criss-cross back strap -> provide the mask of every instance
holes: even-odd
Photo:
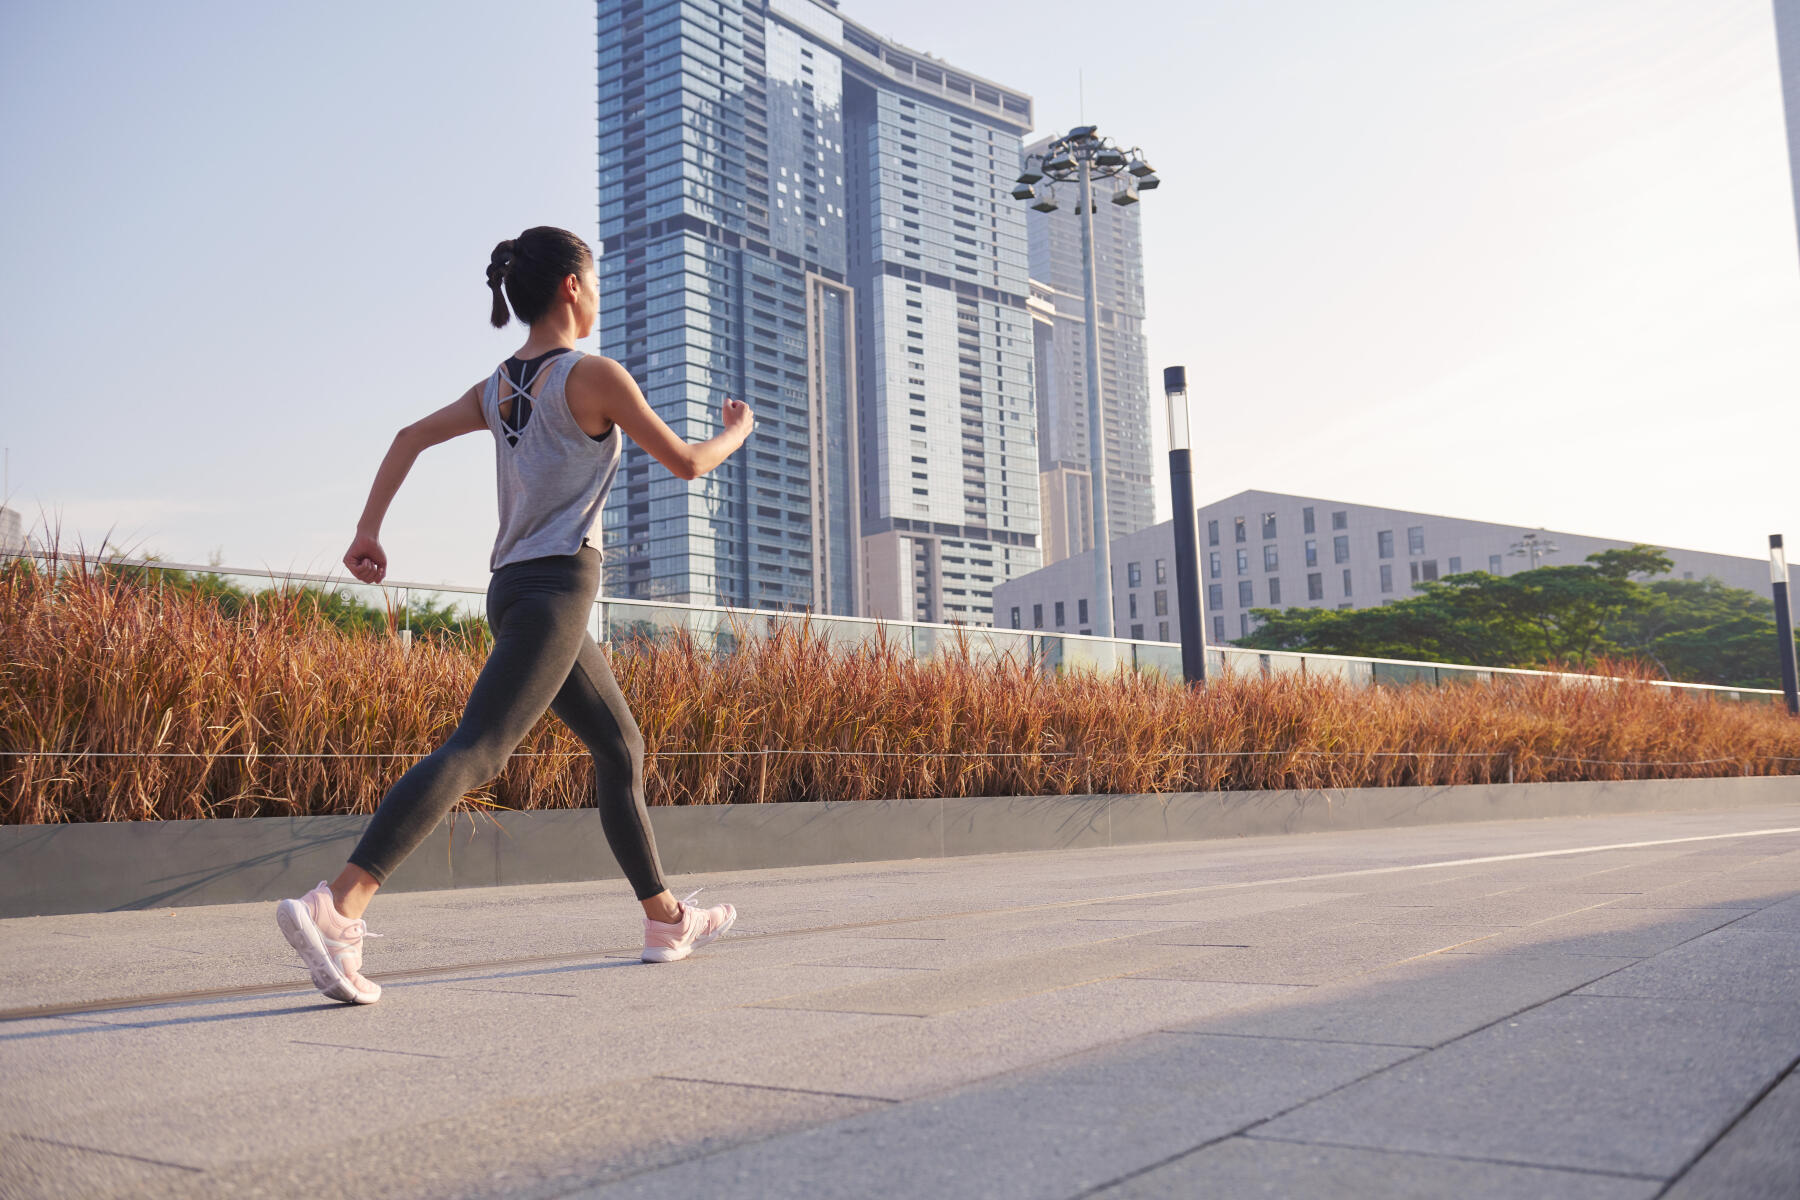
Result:
[[[531,418],[535,398],[530,390],[548,367],[563,355],[553,354],[533,364],[530,376],[516,382],[504,362],[497,370],[498,379],[510,390],[510,395],[496,396],[496,414],[507,434],[508,443],[515,445]],[[500,407],[510,401],[514,403],[514,410],[509,420]]]

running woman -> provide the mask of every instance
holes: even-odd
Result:
[[[452,736],[393,784],[337,879],[278,905],[278,925],[325,995],[347,1003],[374,1004],[382,990],[360,973],[365,910],[377,889],[466,793],[494,778],[546,709],[554,711],[591,751],[603,832],[644,910],[644,962],[675,962],[729,930],[737,914],[729,903],[702,909],[675,900],[665,885],[645,805],[642,738],[603,652],[586,631],[599,584],[601,555],[590,541],[619,465],[621,430],[679,477],[690,481],[715,469],[748,439],[754,415],[742,401],[725,399],[719,436],[689,445],[657,416],[626,369],[608,358],[581,353],[575,343],[593,332],[599,305],[596,267],[588,245],[566,230],[538,226],[495,246],[487,272],[495,328],[504,328],[514,312],[531,330],[517,353],[451,404],[400,431],[379,468],[344,564],[358,580],[379,584],[388,569],[378,530],[392,500],[421,451],[458,436],[487,430],[496,443],[500,524],[492,556],[486,615],[495,641]]]

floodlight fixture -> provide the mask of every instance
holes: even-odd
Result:
[[[1143,158],[1133,158],[1127,168],[1131,174],[1141,179],[1155,175],[1153,169]]]
[[[1012,190],[1011,194],[1014,199],[1023,201],[1035,198],[1036,193],[1031,184],[1021,181]]]
[[[1055,174],[1074,171],[1076,166],[1075,159],[1064,149],[1044,161],[1043,166],[1046,173]]]
[[[1117,147],[1107,146],[1102,146],[1093,157],[1095,165],[1102,168],[1117,168],[1122,167],[1127,163],[1124,155]]]
[[[1034,210],[1045,213],[1056,211],[1059,206],[1049,195],[1044,195],[1029,206]]]
[[[1139,177],[1135,186],[1140,190],[1153,190],[1160,186],[1160,180],[1155,174],[1146,174]]]
[[[1034,184],[1040,181],[1043,177],[1042,173],[1032,169],[1028,168],[1019,175],[1017,182],[1021,184]]]

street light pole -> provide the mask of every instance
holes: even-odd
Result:
[[[1094,241],[1094,180],[1115,179],[1111,203],[1124,207],[1139,202],[1140,192],[1158,188],[1160,181],[1137,148],[1126,151],[1097,134],[1097,126],[1083,125],[1050,142],[1042,153],[1031,155],[1011,194],[1016,200],[1031,201],[1031,209],[1045,213],[1055,212],[1054,183],[1078,183],[1084,275],[1088,446],[1095,602],[1092,614],[1095,630],[1100,636],[1115,637],[1106,484],[1106,453],[1101,388],[1097,259]],[[1041,197],[1035,185],[1044,184]]]
[[[1170,473],[1178,615],[1184,679],[1191,688],[1205,685],[1205,646],[1204,607],[1201,599],[1197,515],[1193,497],[1190,449],[1190,429],[1184,366],[1165,367],[1164,382],[1168,411]]]
[[[1800,684],[1797,680],[1796,655],[1785,555],[1782,534],[1770,535],[1771,577],[1773,588],[1776,625],[1783,691],[1787,709],[1791,715],[1800,716]]]
[[[1094,627],[1102,637],[1116,637],[1111,596],[1111,568],[1105,462],[1104,419],[1102,410],[1096,267],[1093,231],[1093,206],[1089,162],[1085,157],[1080,160],[1080,216],[1082,232],[1085,302],[1085,342],[1091,517],[1093,528],[1095,605]]]

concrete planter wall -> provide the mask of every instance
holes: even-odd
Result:
[[[1800,802],[1800,776],[1715,779],[1302,791],[1247,791],[1145,795],[968,798],[655,808],[650,813],[666,869],[672,874],[1178,841],[1454,822],[1630,812],[1724,809]],[[0,827],[0,917],[269,900],[299,894],[340,868],[368,819],[360,816],[307,817]],[[586,809],[454,816],[397,871],[386,887],[405,891],[618,878],[595,811]]]

